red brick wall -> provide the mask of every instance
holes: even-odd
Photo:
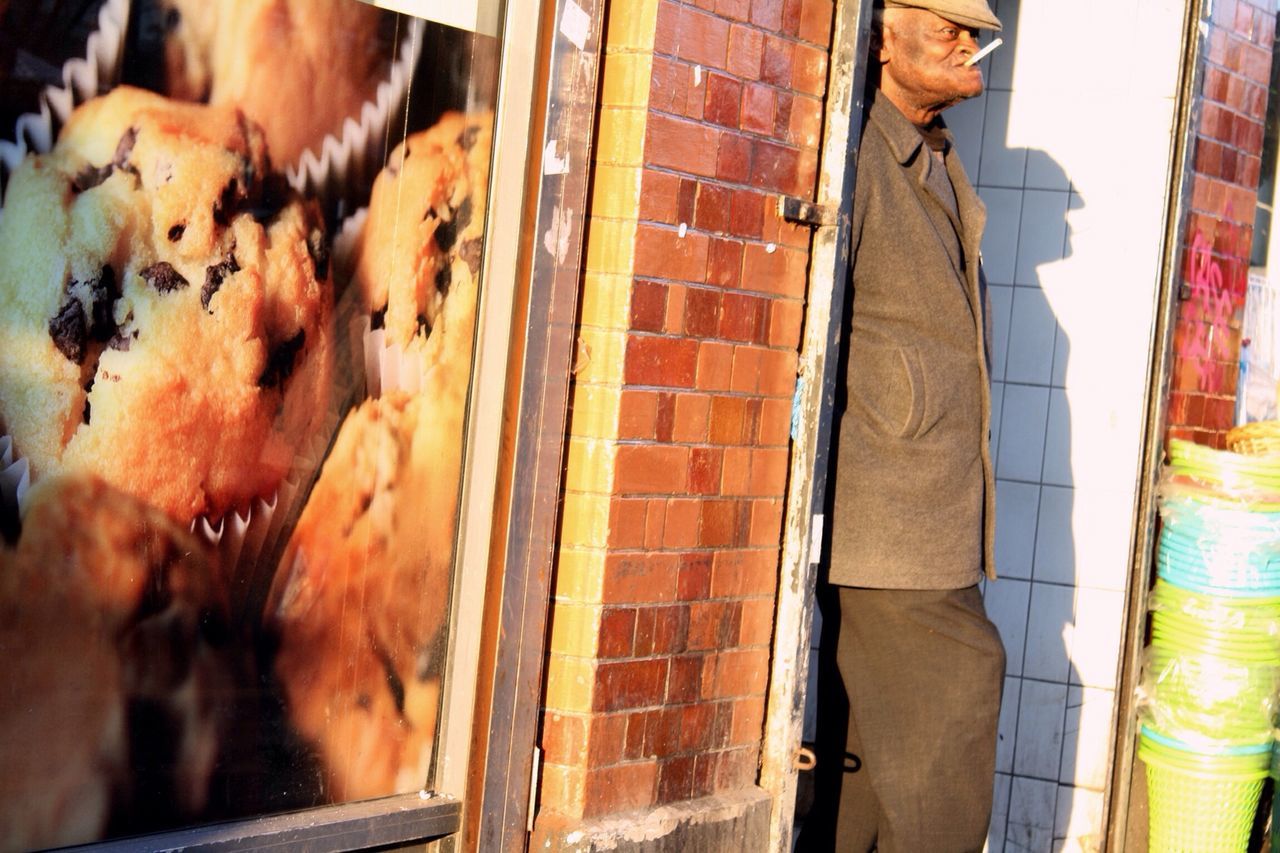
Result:
[[[573,395],[563,526],[560,539],[541,745],[544,751],[538,820],[545,827],[753,786],[758,772],[788,460],[788,431],[803,313],[810,233],[778,219],[777,194],[813,196],[833,0],[615,0],[610,7],[582,299],[581,342]]]
[[[1240,348],[1240,325],[1245,301],[1275,29],[1276,16],[1270,0],[1214,0],[1201,90],[1196,98],[1200,121],[1194,131],[1194,173],[1191,178],[1191,203],[1183,245],[1182,300],[1174,340],[1174,362],[1169,414],[1169,435],[1221,447],[1233,422]]]

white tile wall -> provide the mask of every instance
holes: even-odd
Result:
[[[1008,820],[1011,792],[1012,776],[998,772],[995,779],[992,816],[986,848],[987,853],[997,853],[1005,849],[1005,832]]]
[[[981,139],[986,100],[982,97],[963,102],[947,111],[946,121],[957,141],[957,149],[967,174],[972,175],[976,174],[979,166],[980,147],[976,142]]]
[[[1041,581],[1070,585],[1076,584],[1076,574],[1075,533],[1073,523],[1075,507],[1075,489],[1045,485],[1041,487],[1041,495],[1034,560],[1034,578]]]
[[[1011,285],[989,285],[989,295],[991,326],[990,346],[992,351],[992,364],[991,369],[993,381],[1003,381],[1008,356],[1011,319],[1015,290]]]
[[[1110,590],[1121,592],[1125,589],[1133,524],[1132,493],[1126,488],[1087,485],[1081,488],[1072,513],[1073,547],[1076,557],[1076,582],[1079,587]]]
[[[1049,392],[1049,409],[1046,424],[1044,458],[1042,473],[1043,482],[1060,486],[1074,486],[1073,469],[1072,414],[1070,401],[1064,388],[1051,388]],[[1088,420],[1088,414],[1083,418]]]
[[[1017,715],[1020,702],[1021,678],[1006,677],[1003,690],[1003,697],[998,724],[996,767],[997,773],[1013,773],[1013,760],[1017,729]]]
[[[993,381],[991,391],[992,403],[991,426],[991,448],[992,460],[996,458],[999,445],[1000,431],[1000,426],[1002,418],[1004,393],[1004,382]]]
[[[1037,521],[1040,510],[1040,485],[1003,480],[997,483],[997,526],[996,559],[1003,578],[1031,578],[1035,558]]]
[[[1028,152],[1026,165],[1025,186],[1029,189],[1038,189],[1068,192],[1070,186],[1070,179],[1048,152],[1040,149],[1033,149]],[[1049,105],[1056,109],[1057,105]]]
[[[1006,672],[1011,675],[1021,675],[1028,620],[1028,612],[1031,588],[1031,583],[1006,578],[988,585],[984,601],[988,616],[998,629],[1006,651]]]
[[[1041,476],[1044,448],[1046,419],[1048,414],[1049,388],[1006,383],[1001,418],[1001,434],[996,466],[996,475],[1002,478],[1038,482]]]
[[[1029,616],[1023,665],[1023,676],[1061,683],[1067,683],[1071,664],[1069,656],[1072,646],[1073,612],[1075,605],[1075,591],[1073,587],[1054,584],[1032,583]]]
[[[1073,683],[1094,687],[1113,688],[1118,675],[1119,651],[1123,633],[1124,611],[1124,592],[1080,587],[1076,589],[1075,630],[1071,650]]]
[[[1062,260],[1066,251],[1067,225],[1066,217],[1069,201],[1069,193],[1064,191],[1046,190],[1024,190],[1019,231],[1018,251],[1014,280],[1016,284],[1037,286],[1041,284],[1041,269]]]
[[[1059,781],[1064,784],[1100,792],[1105,789],[1109,769],[1106,754],[1086,746],[1106,742],[1113,732],[1115,707],[1115,690],[1074,686],[1068,689],[1067,706],[1064,730],[1064,746]]]
[[[1054,851],[1066,853],[1093,853],[1101,849],[1101,825],[1104,797],[1101,792],[1064,785],[1058,788],[1054,830]]]
[[[1006,852],[1044,853],[1051,849],[1058,798],[1058,786],[1055,782],[1045,781],[1015,775],[1012,780],[1009,809],[1004,848]]]
[[[1066,374],[1070,353],[1070,339],[1059,323],[1055,340],[1054,365],[1050,383],[1055,387],[1067,387]]]
[[[1005,375],[1005,381],[1048,385],[1052,374],[1057,322],[1044,291],[1028,288],[1014,288]]]
[[[1019,707],[1013,771],[1016,776],[1057,782],[1060,773],[1068,688],[1065,683],[1041,681],[1027,678],[1023,680]]]
[[[1014,284],[1014,274],[1017,255],[1018,235],[1022,212],[1022,191],[979,186],[978,191],[987,211],[987,224],[983,235],[982,250],[983,268],[989,283],[1010,285]]]
[[[1010,39],[1010,34],[1018,32],[1020,3],[1012,0],[1003,4],[1004,8],[1000,8],[1001,4],[998,0],[989,4],[1000,18],[1003,26],[1001,35],[1006,43],[990,56],[989,67],[984,71],[989,90],[1012,90],[1013,71],[1016,54],[1016,42]]]
[[[1008,147],[1000,134],[990,132],[990,128],[1003,128],[1008,126],[1011,100],[1011,92],[990,89],[985,97],[986,104],[979,174],[983,175],[983,185],[991,187],[1022,188],[1025,171],[1026,149]]]
[[[991,287],[993,318],[993,447],[997,477],[997,559],[1001,580],[985,585],[986,606],[1007,647],[1008,667],[999,731],[995,801],[988,851],[1098,850],[1116,701],[1115,693],[1159,255],[1183,9],[1181,0],[1075,0],[1071,3],[994,0],[1005,43],[987,62],[988,95],[947,113],[964,162],[989,212],[982,259]],[[1110,58],[1105,62],[1072,61],[1083,53]]]

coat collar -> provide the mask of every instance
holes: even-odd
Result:
[[[926,184],[923,171],[915,170],[910,182],[921,202],[940,205],[960,236],[962,250],[967,260],[967,275],[959,266],[959,258],[950,257],[957,276],[965,285],[965,291],[975,317],[982,317],[986,300],[980,268],[980,245],[986,221],[986,209],[969,181],[955,149],[954,138],[943,123],[943,129],[948,145],[944,161],[957,202],[957,212],[953,213]],[[876,89],[867,120],[876,127],[900,166],[907,168],[918,156],[925,143],[919,131],[880,91]]]
[[[869,119],[881,132],[900,165],[906,165],[914,159],[924,144],[924,140],[919,131],[879,89],[875,90],[869,115]],[[938,120],[949,147],[954,147],[954,139],[940,116]]]
[[[982,234],[986,220],[985,207],[972,187],[955,150],[954,138],[943,122],[942,126],[948,147],[945,158],[945,166],[951,179],[958,206],[959,221],[956,225],[968,257],[977,258]],[[876,89],[868,114],[868,121],[877,128],[900,166],[906,166],[913,162],[925,144],[919,131],[881,91]],[[918,193],[931,196],[921,173],[913,182]]]

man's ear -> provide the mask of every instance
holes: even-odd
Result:
[[[880,64],[889,64],[893,46],[891,43],[894,38],[893,32],[887,27],[882,26],[877,36],[873,34],[872,41],[872,49]]]

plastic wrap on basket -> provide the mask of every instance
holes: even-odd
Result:
[[[1189,489],[1185,482],[1179,482],[1167,468],[1157,493],[1161,518],[1166,525],[1186,526],[1206,531],[1216,536],[1239,535],[1255,541],[1280,543],[1280,503],[1273,508],[1247,504],[1241,495],[1233,496],[1216,491],[1211,493],[1199,488]]]
[[[1280,456],[1248,455],[1201,446],[1188,441],[1174,439],[1169,442],[1168,461],[1163,471],[1160,489],[1162,504],[1166,498],[1181,497],[1212,504],[1258,512],[1280,512]]]
[[[1270,663],[1241,661],[1188,650],[1163,648],[1157,643],[1145,650],[1144,674],[1138,697],[1143,718],[1154,728],[1190,746],[1210,751],[1235,746],[1270,742],[1277,710],[1280,706],[1276,690],[1280,687],[1280,667]]]
[[[1269,637],[1280,653],[1280,597],[1262,597],[1250,599],[1231,599],[1186,589],[1158,579],[1149,597],[1148,609],[1155,619],[1168,623],[1188,623],[1201,630],[1220,633],[1231,632],[1257,638]]]

